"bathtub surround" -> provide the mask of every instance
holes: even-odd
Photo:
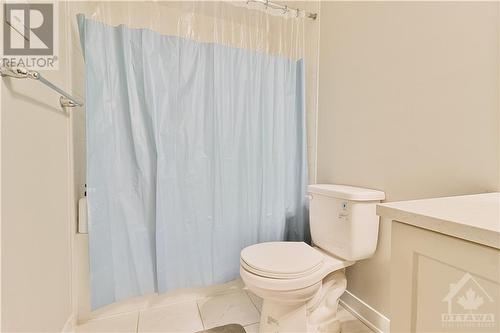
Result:
[[[250,50],[245,47],[234,47],[215,42],[200,42],[195,39],[166,35],[147,29],[130,28],[123,25],[115,27],[78,15],[86,66],[87,184],[92,308],[96,308],[128,297],[189,287],[225,282],[239,276],[239,250],[253,243],[277,240],[306,240],[308,235],[305,188],[307,180],[304,67],[303,59]],[[279,18],[284,28],[272,32],[285,42],[298,45],[294,55],[302,54],[300,39],[303,18]],[[250,24],[262,22],[250,16]],[[269,15],[262,13],[260,18],[266,21]],[[240,43],[252,43],[251,38]]]
[[[387,201],[394,201],[487,192],[499,189],[500,152],[499,139],[499,60],[499,2],[321,2],[321,27],[318,140],[318,182],[350,184],[380,189],[386,192]],[[385,317],[391,318],[389,307],[390,226],[390,220],[382,218],[377,252],[373,258],[358,263],[347,271],[348,291],[363,303],[355,301],[354,296],[347,299],[354,308],[362,307],[387,328]]]

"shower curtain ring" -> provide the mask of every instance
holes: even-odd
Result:
[[[265,8],[267,11],[269,4],[269,0],[266,0],[265,4]]]
[[[286,4],[285,7],[283,11],[283,14],[286,14],[288,11],[288,7]]]
[[[298,19],[300,15],[300,11],[297,7],[296,12],[296,16]]]

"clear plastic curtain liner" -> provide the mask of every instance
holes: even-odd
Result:
[[[166,3],[100,2],[71,5],[78,16],[78,25],[85,62],[86,89],[87,169],[91,303],[93,309],[129,297],[183,288],[226,282],[239,276],[240,250],[253,243],[283,240],[306,240],[309,236],[306,194],[307,172],[304,63],[303,58],[303,14],[294,12],[284,15],[258,5],[217,2]]]

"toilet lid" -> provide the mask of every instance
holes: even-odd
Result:
[[[323,263],[324,257],[321,253],[305,243],[301,242],[268,242],[257,244],[247,247],[241,251],[241,265],[247,270],[253,273],[261,276],[285,279],[298,278],[308,275],[320,268]]]

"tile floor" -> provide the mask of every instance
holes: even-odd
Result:
[[[262,302],[260,298],[243,288],[243,284],[239,283],[237,288],[232,284],[230,288],[205,295],[199,294],[199,298],[187,297],[183,298],[178,296],[173,300],[168,296],[156,296],[156,300],[147,307],[126,313],[114,313],[107,316],[102,314],[100,318],[93,319],[79,325],[76,329],[77,333],[151,332],[162,332],[191,333],[231,323],[237,323],[243,325],[247,333],[258,333],[258,324]],[[339,312],[343,333],[369,333],[372,331],[342,307]]]

